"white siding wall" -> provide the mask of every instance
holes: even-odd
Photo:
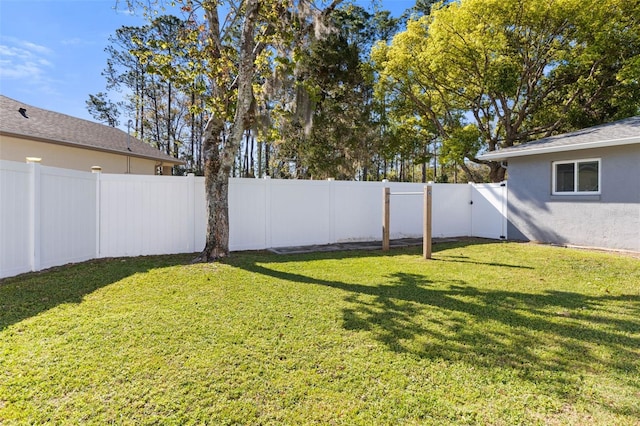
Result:
[[[113,257],[198,252],[204,248],[206,231],[206,202],[203,177],[183,177],[96,174],[4,161],[0,161],[0,278],[97,257]],[[391,195],[391,238],[422,237],[423,184],[366,182],[273,180],[269,179],[231,179],[229,188],[230,246],[231,251],[340,242],[381,240],[383,187],[390,186],[392,194],[412,192],[418,195]],[[475,206],[486,191],[489,195],[488,205],[493,206],[498,196],[495,190],[477,191],[484,186],[468,185],[434,184],[433,189],[433,237],[491,235],[504,224],[504,214],[496,208],[474,209],[470,202],[475,197]],[[471,218],[481,211],[482,221]]]

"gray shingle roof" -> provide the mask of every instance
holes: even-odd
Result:
[[[125,131],[98,123],[27,105],[16,100],[0,95],[0,133],[13,136],[101,151],[109,152],[162,161],[166,163],[181,164],[185,162],[165,154],[148,144],[128,135]],[[25,109],[26,119],[20,112],[21,107]],[[128,141],[130,150],[126,149]]]
[[[640,116],[636,116],[625,119],[572,132],[544,138],[524,144],[487,153],[479,157],[484,160],[500,160],[515,157],[557,152],[630,144],[640,144]]]

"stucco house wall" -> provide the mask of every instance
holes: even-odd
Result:
[[[88,171],[94,166],[100,166],[103,173],[156,174],[160,168],[163,174],[171,174],[171,168],[176,165],[185,164],[182,160],[169,156],[152,146],[117,128],[28,105],[0,94],[0,159],[4,160],[22,162],[26,161],[26,157],[40,158],[43,165],[61,168]]]
[[[640,252],[640,115],[567,133],[547,137],[519,145],[485,153],[478,157],[484,160],[499,161],[507,164],[508,195],[507,204],[508,225],[507,230],[509,239],[613,249],[628,250]]]
[[[606,248],[640,251],[640,144],[628,145],[509,158],[508,165],[508,234],[510,239]],[[600,158],[601,186],[599,195],[552,195],[553,161],[589,159]]]
[[[160,161],[135,157],[127,157],[123,155],[93,150],[81,149],[70,146],[42,142],[26,139],[0,135],[0,158],[9,161],[24,162],[26,157],[36,157],[42,159],[41,164],[47,166],[84,171],[90,171],[93,166],[101,166],[103,173],[127,173],[147,175],[156,175],[156,165],[161,163]]]

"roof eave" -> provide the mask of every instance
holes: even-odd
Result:
[[[628,138],[607,140],[602,141],[586,142],[568,145],[552,146],[543,146],[535,148],[507,150],[506,152],[496,151],[480,155],[478,158],[485,161],[498,161],[505,160],[510,158],[544,154],[563,152],[606,147],[634,144],[640,143],[640,135]]]
[[[51,143],[75,148],[84,149],[121,155],[125,155],[133,157],[163,162],[163,163],[182,164],[187,164],[183,160],[168,158],[161,156],[154,156],[137,153],[130,151],[125,151],[105,148],[65,141],[52,139],[12,132],[0,130],[0,135],[3,135],[23,139],[27,139],[39,142]]]

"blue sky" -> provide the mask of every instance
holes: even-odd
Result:
[[[84,105],[89,96],[105,90],[105,80],[101,73],[105,67],[107,56],[104,51],[108,44],[108,37],[123,25],[133,26],[144,25],[144,20],[139,16],[132,15],[126,9],[124,0],[27,0],[0,0],[0,94],[10,97],[30,105],[92,120]],[[390,10],[396,16],[414,4],[414,0],[381,0],[382,8]],[[359,0],[366,7],[371,1]]]

